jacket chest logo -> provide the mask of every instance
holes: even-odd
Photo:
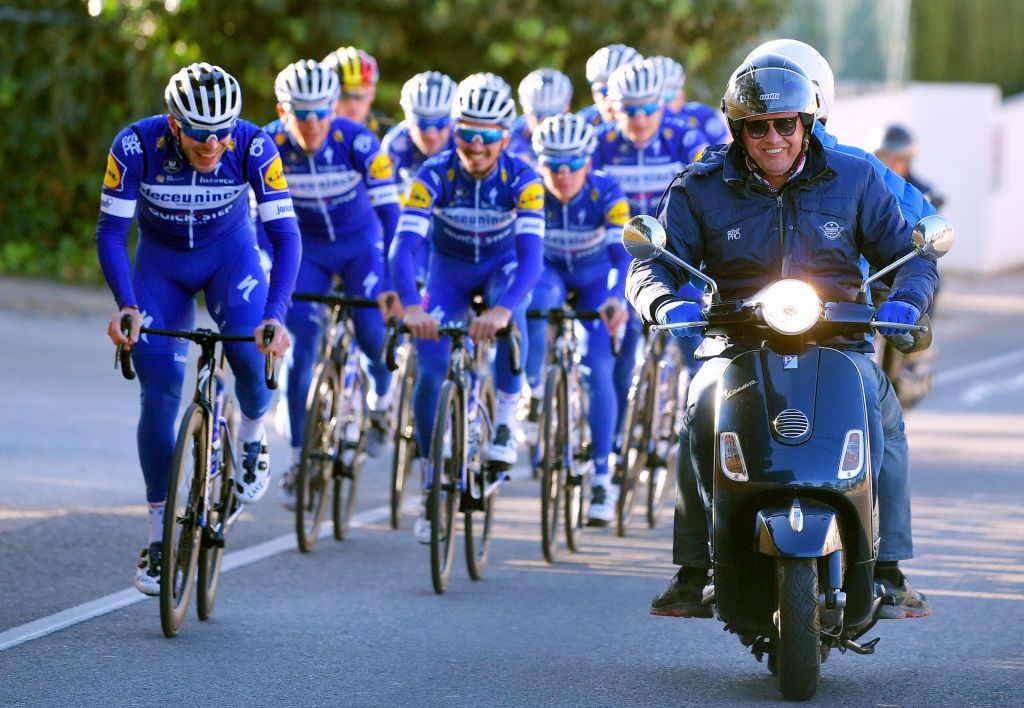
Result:
[[[731,241],[734,240],[739,240],[741,237],[741,232],[739,228],[734,229],[727,230],[727,240]]]
[[[846,228],[833,221],[831,221],[819,226],[819,227],[827,239],[832,240],[837,240],[845,229]]]

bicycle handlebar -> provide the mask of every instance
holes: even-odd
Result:
[[[495,336],[508,338],[510,347],[509,354],[509,361],[511,372],[515,375],[522,373],[520,344],[521,340],[521,334],[515,322],[511,320],[507,326],[497,332]],[[395,358],[395,351],[399,335],[411,333],[405,324],[399,324],[393,317],[388,323],[384,347],[385,351],[385,362],[391,372],[397,370],[398,364]],[[460,325],[439,327],[439,335],[443,337],[452,337],[467,336],[469,326]]]
[[[136,375],[132,367],[131,355],[130,350],[126,349],[124,344],[119,344],[116,349],[115,362],[115,369],[120,362],[120,369],[125,379],[130,380],[135,379]],[[132,318],[130,314],[123,314],[121,320],[120,325],[120,329],[123,335],[130,338],[132,323]]]
[[[526,313],[527,319],[541,319],[546,320],[551,324],[557,325],[567,320],[590,321],[606,318],[611,318],[614,313],[614,308],[610,305],[602,312],[591,310],[579,310],[558,308],[546,309],[528,309]],[[611,334],[610,339],[610,345],[612,356],[617,359],[621,350],[621,343],[618,336]]]
[[[298,301],[317,302],[345,307],[370,308],[374,308],[378,307],[378,301],[369,299],[350,297],[334,293],[321,294],[311,293],[296,293],[291,296],[294,301]]]

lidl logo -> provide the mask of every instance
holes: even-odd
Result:
[[[279,156],[274,158],[264,173],[264,179],[266,186],[273,190],[282,190],[287,188],[287,182],[284,175],[282,163]]]
[[[106,171],[103,184],[107,188],[113,190],[117,190],[121,189],[122,183],[122,172],[119,165],[111,152],[109,153]]]
[[[381,153],[374,158],[369,168],[369,176],[375,180],[383,180],[391,178],[394,172],[393,163],[388,155]]]
[[[422,182],[415,180],[411,184],[406,197],[406,206],[414,208],[427,209],[432,205],[433,198],[428,190]]]
[[[543,208],[544,200],[544,190],[541,183],[534,183],[529,185],[521,192],[518,202],[518,208],[526,210],[539,210]]]
[[[628,203],[626,200],[621,200],[614,203],[608,210],[606,214],[606,222],[618,226],[624,226],[628,220],[630,215]]]

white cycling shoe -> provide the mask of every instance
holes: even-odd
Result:
[[[236,470],[234,494],[237,499],[243,503],[250,504],[260,500],[270,486],[269,451],[267,445],[266,434],[259,441],[241,441],[240,469]]]
[[[515,432],[507,424],[501,424],[496,427],[492,440],[486,451],[486,461],[500,463],[511,466],[516,463],[518,455]]]
[[[588,510],[588,526],[606,526],[615,520],[617,503],[619,496],[619,485],[612,483],[609,475],[601,475],[606,479],[599,483],[596,477],[592,487],[591,503]]]
[[[299,469],[299,464],[294,464],[283,474],[280,483],[282,504],[285,509],[290,511],[294,511],[297,503],[296,492],[296,485]]]
[[[154,542],[142,550],[134,573],[134,586],[140,592],[149,596],[156,596],[160,595],[161,559],[161,542]]]

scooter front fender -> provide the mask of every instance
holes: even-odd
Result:
[[[776,557],[809,558],[824,557],[843,548],[835,509],[807,500],[794,499],[791,505],[771,507],[759,510],[756,515],[755,539],[759,553]]]

